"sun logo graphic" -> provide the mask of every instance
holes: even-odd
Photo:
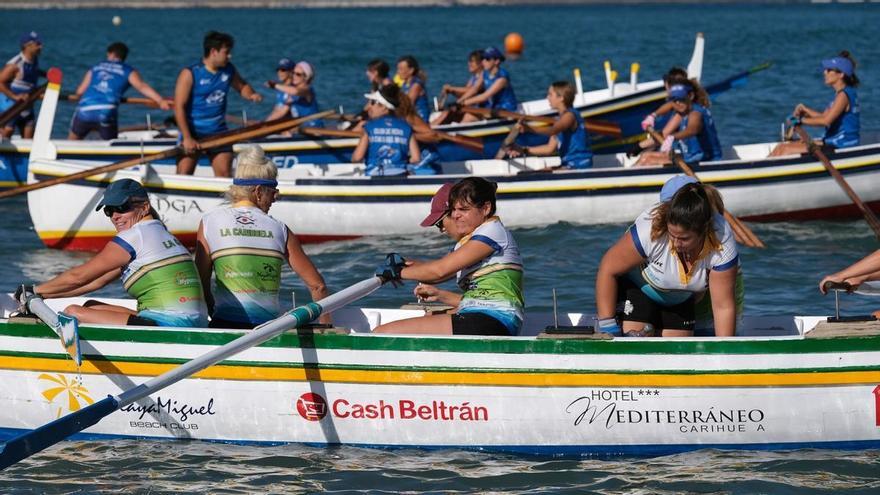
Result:
[[[309,421],[319,421],[325,417],[327,412],[327,405],[326,401],[321,395],[313,393],[305,393],[300,396],[296,403],[296,408],[301,417]]]
[[[42,394],[51,404],[57,406],[56,414],[56,418],[60,418],[62,415],[80,410],[84,405],[90,405],[94,403],[93,399],[90,397],[89,392],[81,383],[68,380],[66,376],[59,374],[55,375],[51,375],[43,373],[38,376],[38,380],[43,380],[49,382]]]

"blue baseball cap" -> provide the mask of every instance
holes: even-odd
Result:
[[[506,59],[502,52],[495,47],[488,47],[482,51],[482,59],[495,59],[503,61]]]
[[[20,46],[24,46],[29,43],[33,42],[37,44],[42,44],[41,38],[38,33],[34,31],[29,32],[21,35],[20,38]]]
[[[106,206],[120,206],[124,204],[131,198],[136,198],[146,200],[148,196],[147,192],[139,182],[127,178],[112,182],[105,190],[102,198],[96,207],[95,212]]]
[[[854,68],[852,63],[848,58],[838,56],[828,59],[822,61],[822,69],[830,69],[837,70],[844,74],[848,76],[852,76]]]
[[[682,84],[677,84],[670,87],[668,91],[668,100],[686,99],[691,89],[687,86]]]
[[[291,70],[295,67],[295,63],[291,59],[287,58],[283,58],[278,61],[277,69],[281,70],[285,70],[287,71]]]
[[[660,193],[660,202],[669,202],[681,188],[689,184],[699,183],[696,178],[686,175],[676,175],[669,179],[663,186]]]

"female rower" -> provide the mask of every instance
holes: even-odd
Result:
[[[475,86],[482,71],[482,50],[473,50],[468,57],[468,71],[470,75],[468,80],[464,86],[454,86],[450,84],[444,84],[439,99],[441,106],[444,106],[448,95],[453,95],[456,99]],[[457,121],[462,118],[460,112],[451,112],[448,110],[443,110],[435,119],[431,121],[431,125],[441,125],[453,121]],[[488,106],[486,102],[475,105],[479,107]]]
[[[272,111],[265,119],[266,122],[276,120],[284,117],[288,114],[292,100],[292,96],[277,87],[283,85],[288,85],[292,83],[292,72],[295,64],[290,58],[281,58],[277,64],[276,73],[277,81],[268,80],[264,85],[275,90],[275,104]]]
[[[539,146],[525,147],[512,151],[511,156],[517,156],[518,154],[544,156],[555,154],[560,155],[562,168],[583,169],[592,167],[592,154],[589,137],[584,125],[583,117],[573,108],[575,93],[575,89],[571,83],[564,81],[556,81],[548,88],[547,97],[551,107],[558,112],[559,116],[554,125],[543,127],[532,127],[525,123],[520,124],[524,131],[550,136],[549,141],[545,144]]]
[[[444,184],[433,198],[430,213],[420,225],[425,226],[438,226],[457,242],[452,252],[437,260],[418,262],[407,262],[394,252],[376,274],[388,280],[416,280],[423,283],[415,288],[416,296],[432,301],[440,301],[456,307],[454,313],[427,316],[397,321],[377,327],[373,332],[382,333],[500,335],[517,335],[522,324],[524,303],[522,282],[523,265],[518,247],[512,235],[495,215],[497,185],[479,177],[467,177],[454,185]],[[458,294],[438,289],[432,285],[457,276],[458,285],[465,293]]]
[[[662,131],[674,111],[672,102],[668,98],[663,104],[643,119],[641,126],[642,130],[647,130],[648,126]],[[668,97],[668,92],[671,87],[676,85],[693,84],[693,82],[688,80],[687,71],[679,67],[672,67],[662,78],[664,84],[664,88]],[[642,148],[650,147],[653,142],[649,140]],[[708,108],[708,104],[703,105]]]
[[[420,118],[426,122],[429,121],[431,111],[428,103],[427,90],[425,85],[426,77],[415,58],[409,55],[399,58],[397,66],[397,74],[401,77],[402,81],[401,90],[408,96]]]
[[[478,105],[485,103],[492,109],[499,109],[511,111],[516,111],[518,103],[512,86],[509,73],[505,69],[501,68],[501,64],[505,59],[504,55],[495,47],[490,47],[482,51],[482,64],[483,70],[474,85],[458,98],[458,103],[465,106]],[[479,117],[465,113],[462,122],[477,121]]]
[[[792,123],[814,126],[825,126],[825,131],[820,143],[833,149],[856,146],[860,144],[860,111],[857,90],[859,80],[855,73],[856,62],[848,51],[842,51],[838,56],[822,61],[824,72],[824,83],[834,89],[835,97],[823,111],[814,110],[800,103],[795,107],[791,119]],[[778,156],[804,153],[809,151],[805,142],[785,142],[776,146],[769,156]]]
[[[203,218],[198,229],[195,254],[195,262],[203,287],[211,287],[212,272],[215,274],[214,291],[206,290],[205,294],[212,316],[210,326],[226,328],[250,328],[278,317],[281,312],[279,301],[282,265],[285,260],[307,286],[313,301],[327,297],[327,292],[324,280],[302,248],[298,239],[285,224],[267,214],[277,197],[277,169],[257,145],[245,148],[238,155],[235,177],[225,196],[229,205],[208,212]],[[329,323],[329,317],[321,316],[321,323]]]
[[[377,91],[381,87],[394,83],[392,79],[389,77],[390,67],[388,63],[381,59],[374,59],[367,64],[366,75],[371,85],[371,92]]]
[[[299,61],[294,67],[291,74],[291,79],[289,84],[276,84],[271,87],[290,96],[290,103],[289,107],[290,115],[294,118],[299,118],[314,114],[319,112],[316,94],[314,90],[311,86],[315,75],[313,67],[307,61]],[[318,119],[303,123],[301,127],[324,127],[323,120]]]
[[[736,320],[735,288],[739,262],[736,243],[731,228],[713,207],[713,202],[703,185],[684,180],[685,184],[670,199],[642,213],[624,235],[604,254],[599,267],[596,282],[596,304],[600,331],[620,335],[621,325],[617,322],[619,302],[622,306],[622,332],[630,336],[650,336],[656,328],[665,336],[689,336],[693,334],[696,304],[710,290],[715,333],[719,336],[731,336],[735,334]]]
[[[368,102],[367,111],[370,120],[363,126],[365,132],[361,137],[352,155],[352,162],[357,163],[363,161],[366,165],[365,174],[369,176],[395,176],[408,174],[408,165],[420,162],[420,151],[413,135],[413,129],[404,119],[397,116],[395,112],[406,97],[395,84],[384,85],[377,91],[365,95]]]
[[[668,92],[675,113],[670,119],[663,131],[664,140],[659,151],[653,151],[643,152],[636,166],[657,166],[670,164],[669,152],[674,146],[681,153],[685,163],[719,160],[722,156],[722,149],[718,139],[713,118],[709,109],[695,100],[697,93],[692,85],[673,85]]]
[[[146,190],[134,180],[122,179],[109,184],[97,207],[112,221],[117,233],[96,256],[79,266],[70,269],[48,281],[33,287],[33,293],[45,298],[75,297],[100,289],[121,275],[124,289],[137,301],[137,310],[90,300],[82,305],[70,305],[63,311],[83,323],[188,327],[204,327],[207,323],[207,311],[199,276],[189,252],[166,228],[150,204]]]

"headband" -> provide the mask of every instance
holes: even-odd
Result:
[[[238,186],[264,186],[277,187],[278,183],[277,180],[271,179],[247,178],[233,178],[233,185]]]

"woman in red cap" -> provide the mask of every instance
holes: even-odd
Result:
[[[425,226],[437,226],[456,242],[453,251],[440,259],[427,261],[402,261],[398,254],[389,255],[387,266],[381,266],[377,274],[390,280],[416,280],[420,282],[414,291],[416,296],[428,301],[438,301],[457,307],[453,313],[434,315],[395,321],[376,328],[373,332],[382,333],[480,335],[517,335],[522,324],[524,303],[522,285],[523,265],[518,247],[512,235],[495,215],[497,185],[479,177],[468,177],[453,185],[449,183],[443,185],[433,198],[431,212],[420,225]],[[464,294],[459,294],[429,285],[445,281],[457,277],[457,282]]]

